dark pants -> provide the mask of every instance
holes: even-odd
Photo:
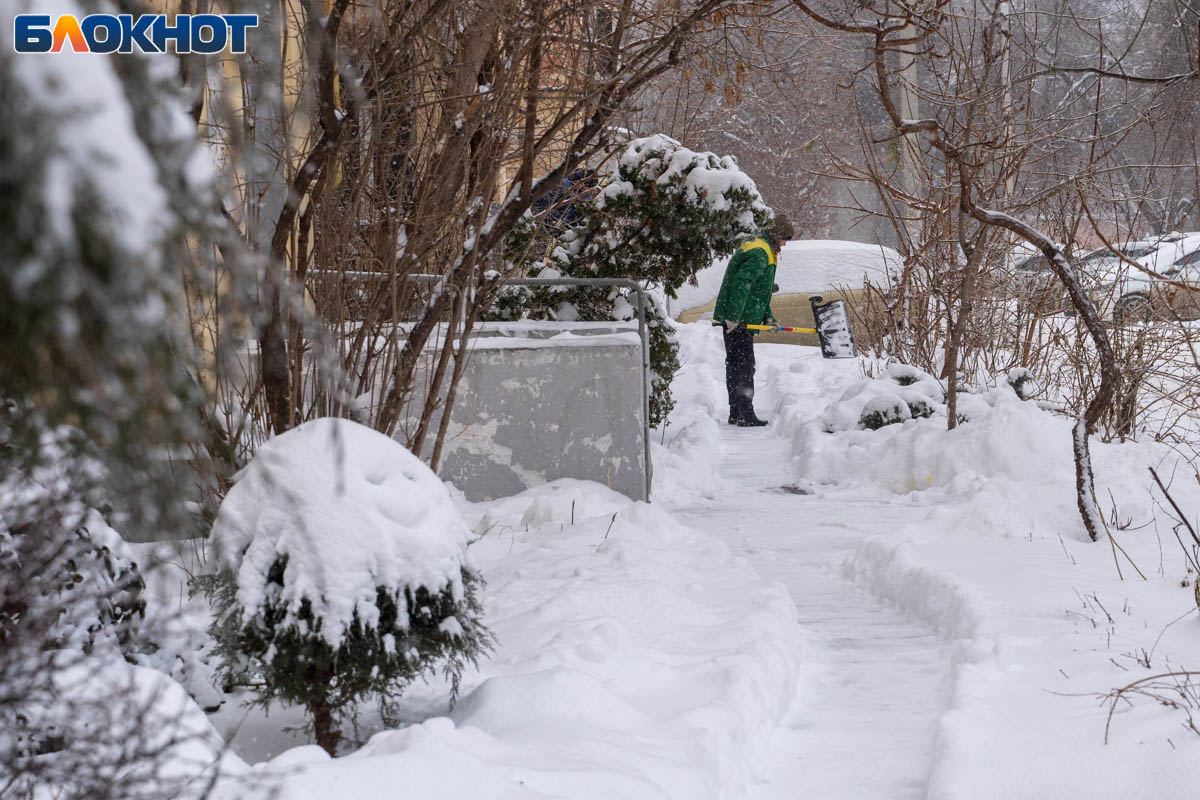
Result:
[[[744,328],[728,331],[723,329],[724,342],[726,354],[726,381],[729,400],[730,416],[735,419],[754,417],[753,401],[754,389],[755,359],[753,349],[753,334]]]

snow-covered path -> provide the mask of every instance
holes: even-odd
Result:
[[[821,800],[885,798],[889,800],[924,797],[931,767],[938,718],[948,703],[950,676],[948,647],[927,628],[881,606],[862,590],[842,580],[835,568],[868,536],[917,519],[922,508],[838,493],[799,494],[791,483],[787,443],[767,429],[744,429],[722,426],[720,484],[717,497],[672,509],[683,521],[719,537],[764,575],[784,582],[794,598],[807,643],[806,665],[797,704],[774,737],[770,757],[750,795],[757,800],[805,797]]]

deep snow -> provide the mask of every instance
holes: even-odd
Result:
[[[416,725],[377,733],[355,753],[333,761],[312,745],[270,752],[288,739],[271,731],[271,719],[226,712],[227,731],[241,722],[247,739],[233,738],[235,751],[275,757],[227,785],[224,797],[248,797],[247,776],[263,780],[262,797],[277,787],[282,798],[370,797],[402,784],[408,793],[474,797],[705,798],[740,796],[751,777],[749,765],[794,695],[800,660],[799,630],[788,592],[775,581],[765,581],[719,541],[681,525],[657,507],[632,501],[593,483],[563,480],[490,504],[459,503],[481,537],[471,548],[473,561],[489,581],[484,598],[488,622],[499,644],[494,657],[463,678],[462,699],[449,711],[441,684],[412,691],[403,711]]]
[[[681,327],[683,369],[676,383],[677,407],[658,444],[653,505],[636,504],[595,484],[564,480],[489,504],[455,503],[479,539],[469,550],[489,584],[483,601],[501,649],[465,679],[461,704],[447,710],[444,686],[415,687],[405,699],[406,728],[386,731],[368,711],[363,718],[364,747],[337,760],[278,732],[297,717],[284,709],[248,717],[231,703],[213,718],[239,754],[260,765],[233,767],[223,796],[248,797],[247,778],[282,780],[282,798],[370,797],[390,790],[471,797],[898,798],[1187,797],[1200,781],[1200,737],[1182,726],[1187,713],[1143,699],[1117,707],[1106,744],[1107,693],[1134,680],[1200,662],[1200,622],[1185,561],[1145,471],[1150,464],[1169,476],[1178,457],[1154,443],[1094,445],[1099,497],[1112,512],[1116,540],[1147,577],[1143,581],[1122,555],[1120,577],[1109,544],[1087,542],[1073,504],[1069,419],[1053,416],[1001,386],[954,432],[937,416],[864,432],[847,423],[846,403],[866,403],[884,366],[864,361],[825,361],[814,348],[760,345],[757,408],[773,424],[759,431],[726,427],[721,338],[703,323]],[[1193,516],[1200,507],[1200,486],[1182,468],[1173,479],[1175,497]],[[931,393],[923,378],[910,390]]]

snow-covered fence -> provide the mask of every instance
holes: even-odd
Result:
[[[484,323],[478,327],[452,413],[438,476],[454,484],[474,501],[514,494],[532,486],[563,477],[594,480],[635,499],[647,499],[651,467],[647,450],[644,339],[636,323],[598,322],[593,323],[528,322]],[[425,400],[418,396],[412,407],[419,408]]]

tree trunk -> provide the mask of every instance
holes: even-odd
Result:
[[[333,718],[333,709],[328,700],[327,696],[322,695],[319,699],[311,700],[306,707],[313,726],[316,744],[321,747],[332,757],[336,756],[337,747],[341,739],[341,733]]]
[[[272,430],[276,435],[287,431],[292,424],[291,401],[291,385],[279,287],[271,282],[266,291],[269,318],[259,338],[260,373]]]
[[[958,378],[962,345],[968,323],[972,314],[975,289],[975,279],[983,253],[983,236],[979,235],[970,247],[964,268],[959,300],[959,311],[953,322],[947,349],[944,368],[944,376],[947,381],[947,413],[948,417],[947,430],[954,430],[957,425],[957,408]]]
[[[439,405],[439,396],[449,362],[454,350],[455,340],[462,311],[463,297],[461,292],[448,287],[447,291],[454,291],[455,296],[449,317],[446,322],[446,329],[441,351],[432,376],[428,382],[426,398],[416,433],[409,443],[409,449],[420,458],[432,418]],[[457,382],[459,371],[455,370],[451,385],[451,391]],[[443,419],[448,419],[449,409],[443,411]]]

